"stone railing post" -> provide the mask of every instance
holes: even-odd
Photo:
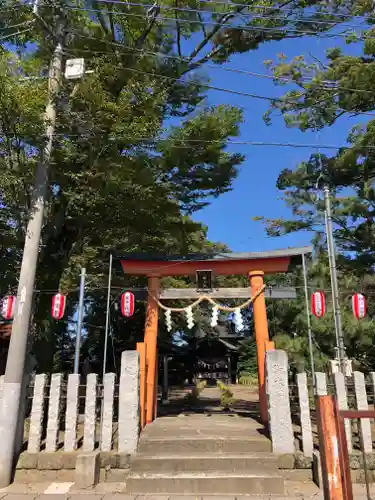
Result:
[[[85,410],[84,421],[84,426],[83,449],[84,452],[92,452],[95,446],[96,432],[96,418],[97,396],[97,374],[91,373],[87,375],[86,382]]]
[[[266,353],[266,388],[268,408],[269,428],[272,444],[272,449],[274,453],[294,453],[294,438],[292,426],[289,391],[288,376],[288,360],[286,352],[281,350],[271,350]]]
[[[28,444],[28,453],[38,453],[40,449],[42,434],[42,427],[44,414],[45,398],[45,392],[47,377],[45,374],[39,374],[35,376],[34,386],[31,415],[30,418],[30,424]]]
[[[57,443],[60,426],[61,395],[62,383],[63,382],[62,375],[57,373],[58,374],[52,374],[51,378],[49,394],[48,419],[47,423],[46,446],[46,452],[55,452],[57,449]]]
[[[313,440],[311,420],[310,407],[308,388],[307,377],[306,373],[297,373],[297,383],[299,403],[300,421],[301,425],[302,443],[302,447],[304,455],[308,457],[312,457],[313,453]]]
[[[132,454],[137,451],[138,442],[140,427],[140,388],[139,384],[140,368],[139,352],[135,351],[123,351],[121,359],[121,369],[119,395],[118,452]]]
[[[100,449],[107,452],[111,451],[112,447],[113,435],[113,410],[115,387],[115,373],[106,373],[104,377],[103,390],[103,401],[104,401],[102,409],[103,411],[102,420],[102,424],[100,442]]]
[[[316,391],[316,395],[319,396],[323,396],[328,395],[327,380],[326,374],[322,372],[317,372],[315,373]]]
[[[78,406],[79,402],[78,395],[79,390],[80,378],[79,374],[70,374],[68,377],[68,381],[66,401],[65,428],[64,451],[68,452],[72,452],[76,449],[77,441],[77,433],[78,411]]]
[[[344,373],[338,372],[333,374],[335,386],[335,391],[338,404],[340,410],[348,410],[348,403],[346,386]],[[353,451],[352,438],[351,421],[347,419],[344,422],[348,451],[350,454]]]
[[[369,408],[366,389],[365,378],[363,372],[354,371],[353,374],[354,387],[357,407],[358,410],[368,410]],[[366,418],[362,418],[360,421],[363,443],[365,453],[372,453],[372,439],[370,419]]]

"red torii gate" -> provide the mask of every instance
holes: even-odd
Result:
[[[251,296],[256,297],[253,303],[253,313],[257,352],[260,413],[262,421],[266,423],[268,418],[265,385],[265,351],[273,347],[273,343],[269,342],[268,324],[264,291],[264,274],[287,273],[293,261],[300,261],[302,255],[312,253],[312,247],[304,247],[264,252],[203,254],[183,256],[153,256],[130,254],[126,254],[120,257],[122,269],[125,274],[144,276],[148,276],[148,292],[144,344],[138,346],[141,359],[140,399],[141,403],[141,425],[150,423],[155,419],[157,396],[156,397],[158,312],[159,279],[163,277],[195,275],[197,271],[210,269],[216,275],[245,275],[249,277]]]

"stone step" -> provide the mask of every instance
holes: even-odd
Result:
[[[138,473],[148,472],[159,473],[199,472],[222,471],[230,473],[245,472],[249,472],[255,469],[260,470],[264,470],[277,472],[277,457],[273,454],[240,453],[242,454],[227,453],[222,455],[217,453],[201,453],[183,456],[176,454],[157,455],[139,454],[132,459],[131,468],[133,472]]]
[[[134,494],[188,494],[192,495],[197,494],[201,495],[206,494],[213,495],[217,494],[224,495],[277,494],[284,494],[284,479],[276,473],[264,471],[255,471],[250,473],[206,473],[153,474],[149,473],[139,474],[131,473],[126,482],[126,492]]]
[[[189,428],[200,427],[206,428],[219,427],[224,427],[230,429],[264,428],[263,424],[257,421],[256,419],[248,417],[239,417],[236,415],[223,415],[219,413],[215,415],[211,413],[208,415],[191,415],[188,413],[181,413],[177,416],[169,417],[160,417],[150,424],[147,425],[145,429],[168,428],[176,428],[181,426]]]
[[[216,438],[221,439],[224,437],[230,439],[236,438],[243,439],[261,439],[265,437],[265,434],[262,427],[253,425],[247,428],[239,429],[235,428],[229,429],[225,427],[197,427],[193,428],[184,426],[179,427],[174,427],[170,426],[164,428],[160,427],[154,428],[146,428],[142,433],[142,439],[162,439],[177,438],[182,436],[189,439],[204,438]]]
[[[271,442],[264,436],[260,435],[249,438],[239,437],[202,437],[193,439],[186,437],[146,438],[142,436],[139,446],[139,452],[152,454],[167,453],[185,454],[194,453],[201,453],[205,452],[210,453],[220,452],[224,453],[263,452],[271,452]]]

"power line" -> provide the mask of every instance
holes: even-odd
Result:
[[[170,10],[178,12],[197,13],[217,14],[228,15],[232,14],[237,15],[241,15],[241,17],[250,16],[254,19],[268,19],[285,21],[290,22],[302,22],[314,24],[322,24],[324,25],[331,24],[336,27],[338,21],[330,20],[314,19],[299,17],[276,16],[271,13],[268,15],[267,13],[263,14],[244,13],[244,12],[239,13],[235,11],[231,12],[215,12],[208,10],[174,6],[168,5],[159,5],[160,9],[169,11]],[[155,6],[153,5],[155,4],[130,2],[121,0],[114,1],[110,0],[97,0],[101,3],[105,3],[117,5],[127,6],[141,7],[149,9]],[[128,14],[117,11],[104,11],[101,9],[92,9],[104,13],[114,13],[122,15],[126,15]],[[339,25],[354,28],[362,28],[360,24],[356,25],[343,23]],[[275,11],[280,10],[278,7],[264,7],[264,10]],[[82,7],[76,7],[73,5],[67,5],[67,8],[89,10]],[[247,6],[241,6],[249,9],[251,5]]]
[[[287,28],[289,32],[306,35],[306,36],[319,35],[324,38],[347,37],[347,33],[325,33],[318,31],[306,31],[295,29]],[[233,29],[239,29],[245,31],[259,31],[259,29],[266,31],[275,31],[280,32],[284,27],[268,27],[260,25],[248,26],[235,26],[223,23],[220,27],[229,27]],[[337,26],[337,22],[326,20],[318,20],[306,19],[302,17],[294,17],[291,21],[325,25],[330,24]],[[290,21],[290,17],[280,17],[269,15],[254,15],[250,13],[246,15],[253,15],[253,19],[257,19]],[[98,9],[79,7],[72,5],[68,5],[64,8],[75,11],[103,13],[103,9]],[[186,12],[209,13],[213,12],[207,11],[196,9],[168,6],[162,6],[162,8]],[[220,23],[212,21],[177,19],[181,23],[196,23],[204,25],[211,25],[215,26]],[[104,13],[114,15],[121,15],[133,17],[139,17],[144,18],[144,14],[137,14],[129,12],[110,11],[106,10]],[[127,1],[125,5],[146,7],[150,8],[154,6],[150,4],[140,4]],[[344,26],[350,28],[361,28],[361,25],[357,25],[340,23],[340,26]],[[176,22],[176,18],[158,16],[158,19]],[[97,0],[102,2],[120,4],[124,5],[122,1],[113,2],[109,0]],[[341,18],[345,15],[325,13],[329,16]],[[356,33],[359,40],[372,39],[375,37],[362,37]],[[350,16],[348,15],[344,17],[352,18],[356,17],[361,19],[361,16]],[[375,21],[375,18],[366,17],[366,19]],[[230,4],[235,5],[244,6],[240,4]],[[266,8],[263,6],[257,6],[260,8]],[[243,17],[245,13],[239,13]],[[237,14],[235,11],[233,14]]]
[[[191,139],[167,138],[163,138],[153,139],[149,137],[121,136],[117,137],[113,136],[106,139],[113,142],[126,140],[143,141],[153,144],[166,142],[171,139],[182,143],[195,144],[214,144],[216,143],[226,145],[243,145],[265,147],[282,147],[301,148],[334,150],[345,149],[375,150],[375,146],[363,146],[343,144],[339,145],[327,144],[305,143],[285,142],[250,141],[218,139],[218,140]],[[82,141],[89,141],[97,137],[109,135],[104,133],[89,135],[85,138],[77,134],[71,134],[58,133],[54,135],[56,136],[77,138],[82,137]],[[179,147],[174,145],[173,145],[173,147]],[[185,149],[188,146],[184,146]]]
[[[210,5],[223,5],[229,7],[237,7],[264,10],[268,9],[272,11],[291,12],[295,12],[294,7],[284,8],[261,5],[245,5],[239,3],[213,0],[208,1],[204,0],[198,0],[200,3]],[[340,20],[345,19],[358,19],[367,21],[375,21],[375,17],[365,15],[337,14],[339,13],[317,11],[316,16],[327,16],[331,18],[336,18]],[[178,11],[227,15],[232,12],[215,12],[210,10],[198,9],[170,6],[159,6],[164,9]],[[125,2],[122,0],[96,0],[100,3],[127,6],[135,6],[152,8],[155,4],[145,4],[133,2]],[[315,19],[315,20],[302,17],[296,17],[291,20],[317,24],[335,23],[337,25],[339,21]],[[0,7],[0,11],[12,11],[16,9],[33,6],[27,3],[9,7]],[[88,9],[71,5],[66,5],[65,8],[87,11]],[[240,13],[234,11],[233,14],[254,16],[252,12],[246,13],[242,12]],[[254,15],[258,18],[272,19],[272,17],[265,15]],[[350,27],[361,27],[361,25],[341,24]],[[104,11],[106,13],[123,14],[117,11]],[[103,12],[103,9],[90,9],[96,12]],[[129,15],[129,13],[124,13],[124,15]],[[48,7],[46,4],[42,7]],[[289,20],[287,17],[285,20]]]
[[[192,71],[201,67],[207,67],[218,70],[241,74],[254,77],[280,81],[286,83],[295,83],[310,84],[315,88],[321,88],[325,90],[342,90],[350,92],[367,93],[373,93],[373,90],[360,89],[338,86],[337,82],[333,80],[323,80],[319,83],[312,80],[312,76],[309,80],[305,78],[299,81],[286,77],[281,77],[243,70],[238,68],[228,67],[216,64],[204,63],[203,65],[192,69]],[[135,47],[125,46],[116,42],[104,41],[105,43],[129,50],[129,53],[133,52],[137,52],[155,57],[163,57],[167,59],[178,60],[182,62],[194,65],[194,63],[187,58],[160,52],[156,52],[145,49],[139,49]],[[95,54],[110,55],[116,57],[118,55],[112,52],[90,51],[90,49],[78,49],[70,49],[66,52],[73,51],[85,51]],[[78,35],[83,39],[87,38],[97,40],[95,37],[87,37],[83,35]]]
[[[284,99],[276,97],[275,98],[268,96],[262,96],[262,95],[228,89],[211,85],[209,84],[194,82],[185,82],[188,83],[193,83],[198,87],[202,87],[222,92],[226,92],[232,94],[256,99],[265,100],[271,102],[279,101],[280,102],[284,102]],[[126,68],[127,70],[138,73],[147,75],[153,77],[158,77],[168,79],[166,80],[181,82],[180,78],[171,77],[159,74],[151,73],[139,70],[135,68]]]
[[[268,8],[275,10],[280,7],[273,7],[262,5],[253,4],[249,5],[245,5],[240,3],[216,0],[198,0],[200,3],[210,5],[221,5],[229,7],[245,7],[247,8],[264,10]],[[342,18],[346,18],[350,19],[355,18],[361,19],[364,17],[369,20],[375,20],[375,17],[362,16],[358,15],[342,14],[333,13],[317,11],[317,15],[326,15],[332,17]],[[100,3],[110,3],[124,5],[124,0],[96,0]],[[283,8],[284,12],[288,11],[293,12],[296,10],[292,7],[287,7]]]
[[[216,70],[220,70],[261,78],[280,81],[287,83],[295,83],[310,84],[314,86],[314,88],[321,88],[325,90],[342,90],[351,92],[366,93],[372,93],[371,90],[353,88],[338,86],[337,82],[330,80],[321,80],[322,85],[311,80],[302,79],[300,82],[296,82],[293,78],[281,77],[253,72],[248,71],[237,68],[220,66],[218,65],[205,63],[203,67],[208,67]],[[105,41],[106,43],[133,51],[150,55],[157,57],[162,57],[179,60],[183,62],[192,62],[185,58],[160,52],[155,52],[143,49],[138,49],[113,42]],[[115,56],[117,55],[111,52],[92,51],[89,49],[70,49],[64,52],[74,51],[87,52],[95,54],[111,55]],[[255,98],[270,100],[280,100],[284,101],[286,99],[260,96],[253,94],[251,95]],[[220,88],[214,90],[226,91],[236,93],[238,92],[230,89],[224,89]],[[79,35],[82,39],[89,38],[94,40],[98,40],[94,37],[87,37],[83,35]],[[370,112],[360,112],[360,114],[367,114],[375,116],[375,115]],[[130,71],[141,71],[131,68],[126,68]],[[162,75],[161,76],[167,78],[173,78]],[[15,36],[13,34],[8,36]],[[325,83],[328,87],[324,86]]]
[[[97,132],[93,134],[87,134],[86,137],[84,133],[76,134],[71,133],[57,132],[52,136],[62,139],[76,139],[78,143],[88,142],[100,137],[105,138],[110,142],[125,141],[133,141],[146,142],[153,146],[159,143],[165,143],[169,141],[175,141],[181,144],[172,144],[173,148],[178,148],[185,149],[189,147],[193,144],[211,144],[240,146],[265,147],[283,147],[301,149],[317,149],[334,150],[347,149],[371,151],[375,151],[375,146],[350,144],[329,144],[307,143],[288,142],[266,141],[233,140],[227,139],[215,139],[209,140],[172,137],[158,138],[152,138],[148,136],[131,136],[127,135],[117,136],[113,135],[109,132]]]
[[[120,292],[114,294],[115,298],[113,302],[125,291],[130,291],[136,293],[147,292],[148,290],[147,286],[140,287],[128,286],[124,287],[118,286],[111,286],[112,291],[120,290]],[[152,271],[156,271],[159,269],[164,269],[175,266],[184,262],[197,262],[197,259],[186,260],[172,263],[164,266],[160,266],[156,268],[152,268]],[[266,285],[266,289],[282,288],[289,287],[299,290],[305,288],[301,285]],[[55,290],[34,289],[33,293],[48,295],[54,295],[60,292],[57,287]],[[104,286],[98,286],[91,288],[86,288],[88,293],[109,289],[106,285]],[[331,293],[331,289],[327,289],[316,285],[309,285],[308,288],[312,290],[319,290],[324,292]],[[347,295],[358,291],[358,289],[354,288],[353,289],[340,292],[340,296]],[[65,294],[69,297],[79,291],[79,287],[70,290]],[[367,291],[365,296],[375,295],[375,291]],[[268,237],[269,238],[276,238],[276,237],[260,235],[260,238]],[[141,269],[141,272],[149,270],[149,268]],[[2,295],[3,297],[12,293],[10,292]],[[196,289],[193,287],[188,287],[188,289]],[[182,288],[180,289],[184,290],[187,288]]]
[[[209,64],[205,64],[206,67],[210,67],[216,69],[220,69],[231,72],[246,74],[250,76],[254,76],[276,80],[286,82],[291,82],[298,83],[293,80],[286,78],[273,76],[269,75],[263,75],[252,72],[248,72],[240,69],[219,67],[217,65]],[[330,84],[336,84],[336,88],[343,90],[362,93],[370,93],[370,90],[362,89],[356,89],[344,87],[337,87],[337,82],[326,80],[321,83]],[[172,57],[178,59],[184,60],[184,58],[179,58],[176,56],[171,56],[166,54],[158,53],[154,53],[150,51],[146,51],[150,54],[155,55],[160,55],[166,57]],[[304,81],[300,83],[312,83],[315,87],[319,88],[323,88],[326,90],[330,90],[330,88],[314,84],[314,82]],[[144,53],[146,52],[145,50],[128,47],[126,48]],[[130,3],[129,5],[147,6],[148,4],[144,5],[142,4]],[[263,96],[257,96],[253,94],[254,98],[263,99]],[[12,34],[6,37],[14,36],[21,33],[15,33],[17,34]],[[236,92],[229,89],[228,88],[227,92]],[[265,98],[265,99],[270,100],[274,100],[274,98]],[[122,44],[115,44],[117,45],[123,48]],[[88,37],[92,39],[97,40],[95,37]],[[85,9],[77,8],[80,10],[84,10]],[[83,38],[89,38],[87,37],[81,36]],[[224,89],[220,89],[220,91],[224,91]],[[106,42],[107,43],[114,43],[112,42]]]
[[[261,75],[234,68],[221,68],[223,69],[232,72],[240,73],[244,74],[248,74],[252,76],[264,77],[265,78],[276,79],[280,81],[291,81],[293,80],[267,75]],[[355,92],[360,92],[366,93],[371,92],[364,89],[356,89],[346,88],[340,87],[340,89]],[[251,96],[255,98],[270,100],[276,100],[281,98],[274,98],[259,96],[252,94]],[[211,86],[214,90],[226,91],[238,94],[239,95],[244,95],[244,93],[238,93],[235,91],[228,89],[214,88]],[[147,7],[152,5],[146,4],[142,4],[131,2],[127,5],[140,6]],[[206,66],[217,69],[216,65],[207,65]],[[181,8],[181,9],[191,11],[198,11],[195,9],[185,9]],[[322,83],[330,84],[329,80]],[[153,53],[153,55],[160,55],[157,53]],[[280,100],[285,101],[285,98]],[[329,90],[323,86],[324,89]],[[76,9],[86,10],[79,8]],[[130,12],[129,15],[133,15]],[[145,52],[142,49],[141,52]],[[14,36],[13,34],[9,36]],[[131,49],[130,47],[127,48]],[[76,7],[71,7],[74,8]],[[126,14],[128,13],[123,13]],[[251,95],[246,95],[249,96]]]
[[[156,73],[148,72],[134,68],[129,68],[129,67],[125,69],[128,71],[146,75],[153,77],[163,78],[167,80],[172,81],[183,83],[189,83],[194,85],[200,87],[211,89],[217,91],[229,93],[235,95],[273,102],[280,102],[282,103],[291,101],[296,103],[295,99],[278,97],[265,96],[258,94],[251,93],[233,90],[204,83],[191,81],[184,81],[177,77],[172,77]]]
[[[230,1],[229,5],[227,1],[213,0],[197,0],[201,3],[213,4],[222,5],[227,5],[239,7],[243,6],[243,4]],[[358,15],[344,14],[330,13],[326,13],[318,11],[317,13],[320,14],[324,14],[328,15],[332,17],[345,18],[362,18],[363,16]],[[259,9],[263,9],[266,7],[263,5],[250,5],[251,8]],[[292,7],[287,7],[282,10],[294,12],[292,11],[296,10]],[[366,18],[368,19],[375,20],[375,18],[367,17]],[[110,0],[106,0],[104,1],[108,1]],[[100,1],[102,0],[97,0]]]
[[[295,104],[296,100],[292,98],[289,98],[265,96],[257,94],[239,91],[236,91],[232,89],[228,89],[208,84],[196,82],[191,82],[188,81],[184,83],[191,83],[198,87],[202,87],[217,91],[229,93],[235,95],[273,102],[287,103],[291,101]],[[179,78],[143,71],[135,68],[126,68],[127,71],[135,72],[140,74],[144,74],[152,77],[156,77],[163,78],[169,80],[183,83]]]
[[[211,21],[179,19],[179,23],[196,24],[207,26],[217,26],[218,24],[222,27],[226,27],[237,30],[253,32],[254,31],[274,32],[279,33],[284,30],[288,34],[294,35],[293,34],[309,36],[317,36],[320,38],[331,38],[342,37],[347,38],[347,34],[342,32],[338,33],[326,33],[314,30],[306,31],[288,27],[269,27],[260,25],[248,26],[238,26],[227,23],[219,23]],[[125,16],[128,17],[145,18],[145,14],[128,13],[124,12],[124,13],[116,11],[105,11],[106,14]],[[68,10],[86,12],[103,13],[103,10],[99,9],[75,7],[67,7]],[[157,20],[176,22],[176,18],[163,16],[158,16]],[[375,37],[369,36],[363,37],[357,34],[356,35],[359,40],[375,39]],[[269,17],[265,16],[264,19],[269,20]]]
[[[206,88],[222,92],[226,92],[232,94],[261,100],[265,100],[271,102],[287,102],[292,99],[276,97],[264,96],[257,94],[239,91],[224,88],[215,86],[208,84],[197,82],[190,81],[192,82],[184,82],[193,84],[198,87]],[[172,81],[184,83],[181,78],[171,77],[164,75],[139,70],[135,68],[126,68],[127,71],[135,72],[153,77],[157,77],[166,79]],[[71,52],[71,50],[63,50],[67,53]],[[81,51],[85,51],[86,49],[77,49]],[[89,49],[87,49],[90,53]]]

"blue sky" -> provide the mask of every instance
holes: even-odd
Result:
[[[291,148],[248,146],[230,146],[234,150],[246,154],[246,160],[240,169],[240,173],[233,185],[233,190],[212,201],[208,207],[195,214],[194,218],[209,226],[208,236],[210,240],[224,242],[234,251],[256,251],[269,250],[291,246],[302,246],[311,243],[311,234],[299,233],[278,238],[267,237],[262,224],[251,220],[253,216],[260,215],[269,218],[288,217],[290,214],[276,187],[276,179],[283,168],[295,168],[300,161],[308,158],[314,150]],[[333,126],[319,132],[302,132],[296,129],[287,129],[282,118],[273,116],[272,126],[267,126],[262,119],[270,104],[265,101],[209,90],[208,101],[211,105],[224,103],[244,107],[244,122],[241,128],[241,140],[337,144],[344,144],[350,128],[361,120],[343,117]],[[310,53],[324,60],[324,53],[328,48],[339,45],[343,46],[343,39],[307,38],[263,44],[259,50],[233,57],[227,65],[253,72],[268,73],[263,61],[271,59],[275,60],[277,55],[282,52],[289,58],[303,54],[308,58]],[[270,80],[222,71],[218,65],[218,69],[206,70],[211,78],[211,84],[230,89],[270,96],[282,95],[287,87],[277,86]],[[344,52],[353,54],[358,53],[360,47],[346,46]],[[323,151],[330,155],[335,151]]]

